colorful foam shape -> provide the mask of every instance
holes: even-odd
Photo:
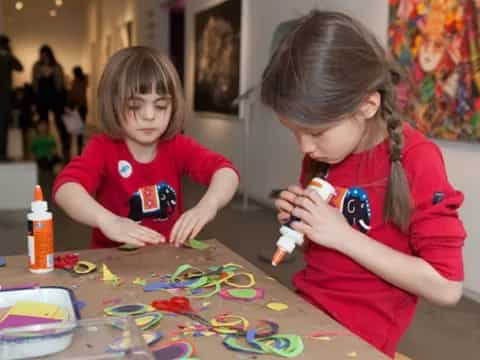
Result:
[[[150,348],[154,356],[155,360],[166,360],[183,359],[187,359],[194,354],[194,348],[192,344],[186,340],[179,340],[179,341],[157,344]]]
[[[208,249],[210,246],[207,244],[205,242],[194,239],[190,239],[189,242],[190,247],[194,249],[201,250],[203,251],[204,250]]]
[[[275,311],[283,311],[288,309],[288,305],[283,303],[275,302],[271,302],[266,305],[267,307],[268,308]]]
[[[105,314],[112,316],[123,316],[138,315],[143,314],[147,312],[152,312],[156,310],[149,305],[141,304],[129,304],[127,305],[121,305],[109,307],[104,309]]]
[[[54,323],[62,321],[61,320],[49,318],[30,316],[14,315],[7,315],[4,320],[0,322],[0,330],[8,328],[26,326],[43,324],[47,324]]]
[[[234,300],[253,301],[258,299],[262,299],[264,296],[264,290],[256,288],[235,288],[233,289],[224,289],[220,291],[219,295],[225,299],[230,300]]]

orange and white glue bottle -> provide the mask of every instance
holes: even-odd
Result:
[[[280,229],[281,236],[277,242],[277,249],[272,259],[272,265],[276,266],[283,260],[287,253],[292,253],[296,246],[302,246],[304,241],[304,235],[290,227],[291,223],[300,220],[297,218],[292,216],[287,223],[284,224]],[[316,191],[320,196],[320,197],[328,203],[335,195],[335,189],[330,183],[320,178],[313,178],[307,188]]]
[[[27,214],[28,226],[28,244],[29,268],[32,273],[42,274],[50,272],[54,270],[54,246],[52,213],[48,211],[48,207],[47,203],[43,198],[43,194],[40,186],[36,184],[34,192],[34,198],[31,204],[31,212]]]

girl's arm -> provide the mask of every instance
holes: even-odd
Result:
[[[336,250],[344,254],[383,279],[396,286],[439,305],[453,305],[458,302],[462,294],[462,282],[452,281],[445,278],[426,261],[422,258],[402,253],[383,244],[365,235],[351,227],[340,212],[326,203],[314,192],[306,190],[303,196],[297,196],[294,201],[297,206],[291,213],[303,221],[291,224],[293,228],[303,233],[316,243]],[[296,195],[303,190],[299,188],[295,190]]]
[[[187,240],[193,238],[198,235],[202,228],[215,217],[217,211],[226,205],[231,200],[234,195],[239,183],[238,175],[232,168],[221,168],[214,173],[207,191],[195,207],[185,212],[176,223],[171,231],[170,241],[178,247]]]
[[[351,227],[344,238],[338,243],[337,250],[348,256],[372,272],[376,274],[388,282],[396,286],[414,294],[420,296],[433,303],[439,305],[454,305],[460,300],[462,293],[462,282],[452,281],[445,278],[441,275],[426,261],[420,257],[405,254],[374,240]]]
[[[196,206],[202,206],[211,207],[218,210],[224,207],[233,197],[239,184],[238,174],[230,168],[223,168],[216,171],[213,176],[207,191]]]
[[[139,246],[144,246],[147,244],[156,244],[160,242],[164,242],[164,238],[158,233],[146,227],[144,227],[127,218],[120,217],[108,210],[96,201],[80,184],[72,182],[66,182],[59,187],[55,194],[55,200],[62,209],[73,219],[83,224],[93,227],[99,228],[109,239],[122,243],[127,243]]]

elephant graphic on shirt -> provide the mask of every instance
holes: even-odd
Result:
[[[153,218],[156,220],[165,221],[174,213],[177,203],[177,198],[175,190],[168,184],[162,181],[161,183],[140,188],[140,189],[133,194],[129,200],[129,206],[130,208],[128,216],[131,219],[135,221],[140,221],[144,218]]]
[[[332,201],[336,207],[340,210],[351,226],[358,228],[361,232],[365,233],[371,229],[370,223],[371,221],[371,210],[367,193],[363,188],[357,187],[352,187],[347,189],[343,188],[339,189],[337,187],[337,196]]]

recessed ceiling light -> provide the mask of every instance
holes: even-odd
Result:
[[[54,17],[58,14],[57,13],[55,9],[53,9],[49,11],[49,15],[52,17]]]
[[[17,1],[15,5],[16,10],[20,11],[21,10],[23,9],[24,5],[25,4],[21,1]]]
[[[59,7],[63,5],[63,0],[55,0],[56,7],[57,6]]]

